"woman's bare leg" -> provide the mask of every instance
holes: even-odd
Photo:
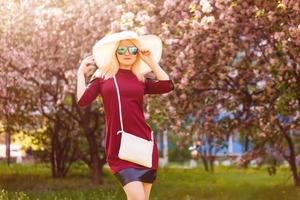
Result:
[[[123,186],[123,188],[126,194],[127,198],[127,200],[146,200],[145,195],[145,193],[143,185],[141,181],[132,181]]]
[[[152,187],[152,183],[148,183],[142,182],[143,184],[144,189],[145,193],[145,199],[148,200],[149,200],[150,196],[151,188]]]

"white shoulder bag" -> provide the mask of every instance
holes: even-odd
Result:
[[[113,76],[117,91],[118,96],[119,112],[120,116],[121,130],[118,131],[117,134],[122,133],[121,137],[121,141],[118,156],[119,158],[125,160],[132,162],[151,168],[152,166],[152,157],[154,141],[153,138],[153,131],[151,131],[151,140],[149,141],[140,137],[133,135],[135,134],[129,133],[124,131],[123,126],[122,118],[121,103],[118,85],[115,76]]]

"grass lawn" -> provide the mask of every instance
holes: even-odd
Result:
[[[287,200],[293,200],[300,199],[300,188],[294,188],[288,168],[280,168],[275,176],[269,176],[265,168],[257,169],[252,168],[245,170],[226,167],[217,167],[214,174],[207,173],[201,167],[192,169],[168,168],[159,168],[156,183],[153,185],[150,200],[164,200],[168,199],[172,200],[176,199],[181,200],[213,200],[217,199],[226,200],[244,199],[259,200],[270,200],[274,199]],[[20,200],[25,199],[35,199],[46,200],[61,199],[65,200],[70,199],[79,200],[88,199],[90,200],[103,199],[107,200],[112,199],[126,199],[126,196],[121,186],[115,177],[111,175],[110,169],[104,167],[104,185],[100,186],[93,186],[90,181],[88,169],[84,165],[78,164],[74,165],[71,170],[68,177],[64,179],[55,179],[51,178],[51,174],[50,165],[46,164],[30,165],[13,164],[10,168],[4,164],[0,164],[0,200],[5,199],[10,200],[16,199]]]

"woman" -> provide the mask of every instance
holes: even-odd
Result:
[[[124,130],[135,134],[144,139],[151,140],[151,129],[145,119],[143,109],[143,96],[146,94],[160,94],[167,93],[174,89],[174,84],[165,71],[159,66],[158,62],[161,56],[162,49],[161,40],[155,35],[138,36],[134,31],[124,31],[106,36],[95,44],[93,48],[93,55],[83,60],[78,70],[77,77],[77,98],[79,107],[88,105],[100,94],[102,98],[104,107],[106,126],[106,137],[105,142],[106,160],[112,172],[121,183],[128,199],[136,199],[140,200],[149,199],[151,187],[156,178],[158,163],[158,150],[155,138],[154,143],[152,159],[152,167],[146,167],[135,163],[120,159],[118,155],[120,144],[121,135],[116,134],[120,127],[120,123],[117,92],[112,76],[115,75],[118,85],[121,98]],[[90,71],[90,63],[99,67],[86,87],[85,85],[85,72]],[[151,71],[153,71],[158,80],[144,76]]]

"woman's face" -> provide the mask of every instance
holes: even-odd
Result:
[[[121,40],[118,47],[119,48],[121,52],[123,47],[124,48],[126,49],[123,49],[123,53],[124,51],[126,52],[122,55],[121,56],[118,52],[118,50],[116,52],[117,58],[119,62],[121,65],[125,65],[129,66],[135,63],[135,62],[137,58],[138,52],[134,50],[136,49],[133,47],[136,47],[133,42],[132,42],[129,40]],[[136,54],[131,54],[129,51],[128,47],[129,47],[131,52],[133,53],[136,52]]]

